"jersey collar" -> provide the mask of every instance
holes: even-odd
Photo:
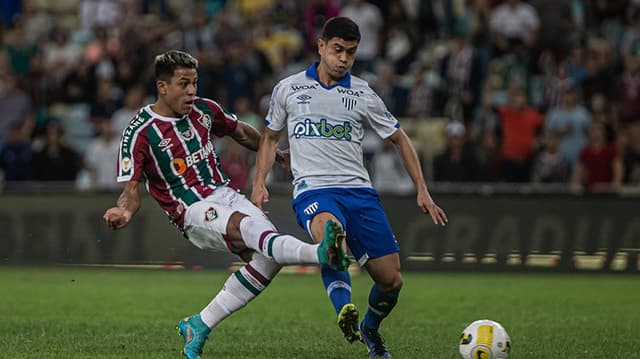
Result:
[[[310,67],[306,71],[307,76],[312,78],[318,82],[323,88],[327,89],[331,89],[339,85],[346,88],[351,88],[351,78],[350,73],[347,72],[345,76],[339,80],[336,84],[329,86],[325,86],[320,80],[317,71],[317,66],[319,65],[319,61],[315,61],[317,62],[312,63]]]

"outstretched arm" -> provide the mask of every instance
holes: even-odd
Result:
[[[252,126],[246,123],[238,121],[237,127],[230,135],[234,140],[246,148],[254,152],[258,150],[258,148],[261,136],[259,131]]]
[[[277,150],[278,140],[280,133],[265,127],[259,147],[256,162],[256,172],[253,184],[251,199],[254,204],[260,208],[269,200],[269,194],[266,188],[266,178],[273,165]]]
[[[258,151],[260,145],[261,137],[262,137],[259,131],[247,123],[239,122],[235,130],[230,136],[237,142],[246,148],[254,151]],[[288,169],[289,164],[287,151],[276,150],[274,157],[276,161],[286,169]]]
[[[435,224],[440,224],[444,226],[448,220],[445,213],[433,200],[430,195],[426,185],[417,153],[410,139],[402,129],[398,129],[388,138],[395,144],[404,165],[413,181],[417,191],[417,205],[421,208],[424,213],[429,213]]]
[[[117,201],[117,206],[108,209],[103,216],[109,228],[114,229],[120,229],[124,227],[129,223],[131,219],[139,209],[141,204],[141,197],[139,187],[140,182],[136,181],[130,181],[125,184],[123,191]]]

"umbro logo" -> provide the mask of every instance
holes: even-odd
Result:
[[[297,104],[309,104],[312,97],[308,95],[304,94],[303,95],[297,96],[296,99],[298,100]]]
[[[165,152],[169,150],[173,145],[171,142],[171,138],[165,138],[160,141],[157,146],[161,148],[161,150]]]

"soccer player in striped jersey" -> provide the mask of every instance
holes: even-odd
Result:
[[[279,136],[286,126],[288,132],[294,188],[292,205],[296,213],[298,222],[316,242],[323,239],[325,222],[336,221],[346,234],[346,243],[360,265],[365,267],[374,282],[369,295],[367,312],[358,326],[358,309],[351,301],[351,288],[349,273],[325,266],[321,269],[323,281],[338,317],[338,323],[346,339],[351,342],[361,339],[367,346],[371,357],[391,357],[378,331],[381,322],[395,306],[403,282],[400,271],[399,249],[377,194],[363,165],[362,141],[365,122],[381,137],[389,140],[396,145],[403,162],[417,189],[417,205],[425,213],[429,213],[434,223],[444,225],[448,221],[445,213],[432,199],[427,188],[417,154],[410,140],[381,100],[364,80],[350,75],[360,37],[358,26],[349,18],[337,17],[326,21],[321,38],[317,42],[320,61],[313,64],[306,70],[283,79],[274,87],[257,158],[257,165],[251,199],[260,208],[269,198],[265,183],[266,176],[273,164]]]
[[[227,187],[230,179],[220,170],[220,162],[213,145],[213,136],[229,136],[248,149],[257,150],[261,135],[256,129],[237,120],[236,116],[226,112],[214,101],[196,96],[197,84],[197,60],[185,52],[169,51],[156,57],[154,63],[158,97],[156,102],[141,109],[123,132],[119,150],[118,182],[126,182],[116,206],[106,210],[104,218],[110,228],[119,229],[127,225],[141,206],[140,184],[144,183],[147,190],[174,223],[193,244],[202,249],[231,251],[248,263],[228,278],[223,288],[200,313],[186,318],[178,324],[178,331],[184,338],[183,354],[189,358],[199,358],[210,330],[232,313],[241,308],[263,291],[284,264],[316,263],[344,270],[350,264],[342,248],[342,236],[337,224],[329,224],[329,236],[318,245],[306,243],[292,236],[279,233],[262,211],[241,194]],[[282,154],[278,154],[279,162],[286,162]]]

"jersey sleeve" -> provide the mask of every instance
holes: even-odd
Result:
[[[144,174],[144,164],[147,152],[149,148],[149,142],[147,137],[144,132],[147,126],[135,130],[130,127],[124,130],[120,145],[117,166],[117,182],[142,181]]]
[[[269,104],[269,109],[265,121],[265,125],[270,129],[276,131],[281,131],[285,127],[287,118],[286,109],[286,96],[285,91],[286,87],[281,80],[274,88],[272,92]]]
[[[383,139],[385,139],[392,135],[400,126],[399,122],[391,112],[387,108],[382,99],[369,87],[367,95],[367,116],[370,124],[374,131]]]
[[[223,137],[232,133],[236,129],[238,122],[237,116],[234,114],[225,110],[220,104],[212,100],[202,98],[201,100],[208,106],[213,116],[211,127],[211,133],[218,137]]]

